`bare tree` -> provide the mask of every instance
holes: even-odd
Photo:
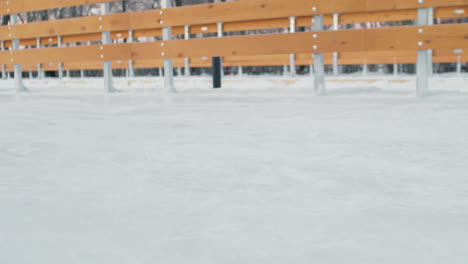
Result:
[[[3,17],[2,15],[1,25],[7,25],[9,23],[10,19],[10,15],[4,15]]]

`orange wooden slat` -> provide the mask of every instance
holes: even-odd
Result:
[[[382,21],[394,21],[416,19],[416,8],[427,5],[428,1],[423,5],[404,0],[379,1],[371,0],[331,0],[312,3],[314,1],[296,0],[287,2],[276,0],[251,0],[253,1],[231,2],[180,7],[163,10],[151,10],[139,12],[113,14],[102,16],[93,16],[41,22],[12,26],[11,31],[6,27],[0,27],[0,39],[15,39],[86,34],[107,31],[119,31],[153,29],[158,29],[165,26],[176,26],[191,25],[195,28],[206,28],[205,32],[217,32],[215,22],[225,22],[225,31],[235,31],[268,28],[288,27],[287,22],[287,16],[298,16],[298,26],[312,25],[310,7],[315,5],[320,10],[332,9],[336,12],[346,12],[340,15],[342,24]],[[456,5],[468,4],[467,0],[446,0],[442,1],[430,1],[432,6],[443,6],[436,10],[436,17],[460,17],[461,15],[454,11],[466,10],[466,7]],[[325,20],[326,24],[331,24],[331,17],[326,15]],[[183,33],[183,29],[178,29],[176,34]],[[370,13],[361,13],[365,11],[374,11]],[[192,33],[204,33],[203,30]]]
[[[223,3],[200,5],[181,7],[164,10],[162,15],[157,18],[153,16],[158,22],[163,21],[163,25],[168,26],[201,24],[200,23],[206,24],[217,22],[247,21],[295,16],[308,16],[316,14],[351,13],[383,11],[392,11],[408,9],[416,9],[422,7],[445,7],[467,5],[468,0],[426,0],[423,4],[419,4],[418,1],[398,0],[379,1],[373,0],[328,0],[324,1],[296,0],[292,1],[274,0],[259,0],[255,1],[227,2]]]
[[[294,34],[280,34],[258,35],[238,36],[234,37],[212,38],[201,39],[177,40],[166,42],[164,49],[166,56],[175,58],[192,57],[201,57],[205,56],[209,57],[216,56],[243,55],[280,54],[308,52],[312,52],[312,33],[296,33]]]
[[[369,29],[367,32],[367,50],[397,50],[432,49],[454,49],[468,47],[468,24],[443,24],[445,25],[421,26],[415,26]],[[420,41],[424,46],[419,46]]]
[[[0,39],[18,39],[42,37],[76,35],[90,33],[103,32],[100,29],[101,21],[99,20],[99,16],[91,16],[89,17],[84,17],[65,19],[21,24],[10,26],[4,26],[0,27]]]
[[[65,36],[62,38],[62,42],[65,43],[88,42],[86,41],[101,41],[102,39],[102,34],[98,33],[90,33],[92,34],[87,34],[75,35]]]
[[[417,17],[417,9],[410,9],[408,10],[400,10],[384,11],[361,13],[348,13],[340,15],[340,24],[352,24],[370,22],[383,22],[394,21],[415,20]]]
[[[59,48],[29,49],[12,51],[12,55],[7,51],[0,52],[0,62],[7,63],[12,59],[18,63],[64,62],[97,60],[102,54],[105,60],[152,59],[195,57],[232,56],[237,55],[257,55],[322,52],[349,52],[386,50],[390,51],[428,49],[456,49],[468,47],[468,24],[446,24],[420,27],[415,26],[332,31],[316,32],[306,32],[287,34],[254,35],[230,37],[166,41],[162,47],[161,42],[133,43]],[[423,43],[422,48],[418,43]],[[423,33],[419,33],[422,28]]]
[[[340,53],[339,65],[368,64],[390,64],[397,63],[401,64],[410,63],[408,64],[416,63],[417,57],[416,51],[374,51],[370,52],[348,52]],[[281,66],[289,64],[289,54],[278,54],[274,55],[238,56],[227,56],[223,58],[224,66]],[[468,53],[455,54],[453,50],[434,50],[434,56],[433,61],[436,63],[454,63],[459,61],[464,62],[468,62]],[[93,70],[98,70],[102,69],[102,61],[84,61],[80,62],[68,62],[63,64],[63,70],[78,70],[82,69]],[[163,66],[163,60],[148,59],[142,60],[135,60],[134,63],[135,68],[159,68]],[[189,59],[191,67],[211,67],[211,59],[198,57]],[[310,54],[296,54],[296,65],[309,65],[314,62]],[[126,69],[128,66],[128,61],[116,60],[112,62],[114,69]],[[50,70],[54,71],[58,70],[58,63],[41,64],[44,70]],[[37,71],[37,64],[23,64],[23,71]],[[332,64],[332,53],[325,53],[325,62],[328,66]],[[175,59],[174,62],[175,67],[184,67],[184,59]],[[7,64],[7,71],[13,71],[13,64]]]
[[[253,30],[262,29],[285,28],[289,28],[289,18],[277,18],[275,19],[258,20],[252,21],[229,22],[226,22],[223,26],[223,30],[226,32],[236,31]],[[217,27],[214,23],[212,27],[213,28],[213,32],[217,32]],[[307,23],[312,26],[311,19],[310,18]]]
[[[102,46],[98,45],[73,47],[53,48],[30,49],[7,51],[0,52],[0,63],[14,63],[18,64],[39,63],[62,62],[73,62],[103,60],[129,60],[132,52],[132,44],[115,44],[113,45],[108,45]]]
[[[434,17],[437,18],[453,18],[468,17],[468,6],[454,6],[456,7],[451,7],[439,8],[435,9],[434,13]]]
[[[420,3],[417,1],[400,0],[382,1],[378,1],[368,0],[367,5],[368,11],[399,10],[406,9],[410,9],[426,7],[445,7],[462,6],[468,4],[468,0],[425,0]]]

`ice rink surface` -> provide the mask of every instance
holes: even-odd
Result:
[[[60,84],[53,80],[27,83],[30,93],[15,94],[9,81],[0,82],[0,264],[141,264],[249,263],[402,264],[431,263],[464,264],[468,261],[468,82],[463,77],[433,79],[432,96],[422,99],[414,97],[414,81],[358,80],[329,82],[328,96],[315,97],[308,78],[292,81],[277,79],[227,79],[225,89],[209,90],[209,80],[193,78],[176,82],[180,92],[175,95],[165,95],[156,88],[160,83],[145,79],[115,83],[122,92],[114,95],[103,95],[100,80],[67,80]]]

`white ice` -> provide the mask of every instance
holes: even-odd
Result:
[[[315,97],[308,77],[289,82],[284,78],[227,79],[222,90],[211,90],[207,78],[179,79],[176,83],[181,93],[169,97],[160,92],[161,80],[141,79],[130,81],[116,80],[116,86],[123,91],[113,96],[104,95],[100,80],[28,81],[29,93],[17,95],[12,89],[12,81],[0,81],[0,264],[149,264],[272,263],[401,264],[431,263],[468,264],[468,87],[464,77],[434,78],[431,97],[423,99],[414,97],[414,80],[409,76],[399,83],[377,78],[370,82],[358,79],[329,81],[329,96]]]

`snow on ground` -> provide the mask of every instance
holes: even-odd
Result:
[[[140,79],[130,81],[116,80],[116,86],[124,92],[109,96],[102,93],[101,80],[67,80],[60,84],[52,80],[27,82],[31,93],[17,95],[11,88],[11,81],[0,81],[0,264],[133,263],[256,263],[373,263],[468,263],[468,88],[464,77],[434,78],[433,96],[423,99],[415,98],[413,77],[405,77],[398,81],[379,78],[340,78],[329,81],[329,96],[314,97],[308,77],[290,81],[283,78],[227,79],[225,89],[211,91],[207,78],[179,79],[176,83],[181,92],[173,97],[160,93],[160,80]]]

